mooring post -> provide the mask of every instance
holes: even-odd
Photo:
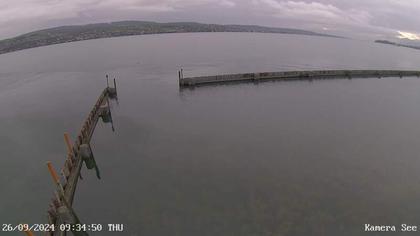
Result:
[[[115,130],[113,122],[111,110],[108,96],[106,99],[107,105],[109,112],[109,116],[111,124],[112,130],[114,133],[115,131]]]
[[[114,83],[115,94],[117,94],[117,87],[116,83],[116,79],[115,77],[113,81]]]

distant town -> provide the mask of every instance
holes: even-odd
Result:
[[[26,49],[56,44],[93,39],[114,37],[135,35],[173,33],[202,32],[249,32],[268,33],[291,34],[331,37],[340,37],[337,36],[313,32],[304,30],[288,28],[277,28],[252,25],[229,25],[207,24],[188,22],[162,23],[145,21],[122,21],[118,22],[104,23],[83,25],[65,26],[41,30],[28,33],[10,39],[0,40],[0,54]]]

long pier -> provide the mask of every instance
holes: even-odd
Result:
[[[234,74],[229,74],[210,76],[188,77],[184,78],[182,70],[178,72],[179,78],[179,83],[180,87],[190,87],[202,85],[215,84],[238,82],[255,82],[271,80],[302,80],[315,79],[338,78],[354,78],[375,77],[379,78],[384,77],[402,77],[415,76],[420,77],[420,71],[404,70],[317,70],[293,71],[271,72],[254,73]]]
[[[100,178],[99,169],[94,158],[90,144],[96,126],[100,118],[107,123],[112,121],[109,100],[117,97],[116,83],[114,78],[114,87],[109,87],[108,82],[108,75],[107,78],[107,87],[103,90],[83,124],[73,144],[71,144],[70,138],[66,132],[64,138],[67,148],[67,155],[64,165],[58,175],[50,162],[46,163],[56,186],[55,192],[48,209],[48,220],[50,227],[47,231],[46,235],[50,236],[54,236],[58,235],[63,236],[70,232],[77,236],[87,236],[88,234],[81,228],[73,227],[81,223],[79,219],[72,207],[78,181],[82,178],[81,173],[82,166],[84,161],[88,169],[95,169],[97,177]]]

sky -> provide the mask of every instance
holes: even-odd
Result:
[[[420,41],[420,0],[275,0],[0,0],[0,39],[12,37],[34,30],[65,25],[94,23],[124,20],[146,20],[162,22],[185,21],[191,21],[205,23],[230,24],[251,24],[280,27],[296,28],[366,40],[379,39]]]

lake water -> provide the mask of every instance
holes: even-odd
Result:
[[[268,34],[236,33],[197,33],[138,36],[85,41],[38,48],[0,55],[0,194],[0,223],[45,223],[47,207],[54,188],[45,164],[50,159],[58,169],[63,164],[66,151],[62,133],[68,131],[73,138],[105,85],[105,73],[118,80],[119,104],[112,103],[116,133],[112,132],[109,125],[100,123],[91,144],[102,175],[102,180],[97,180],[94,171],[82,170],[83,180],[79,182],[74,207],[83,223],[124,223],[124,233],[91,233],[91,235],[251,235],[368,235],[363,231],[365,223],[399,225],[403,223],[420,225],[420,144],[420,80],[416,78],[400,78],[273,82],[202,87],[194,89],[179,90],[177,70],[182,66],[186,76],[307,69],[418,69],[420,65],[420,51],[347,39]],[[23,235],[16,232],[2,235]]]

